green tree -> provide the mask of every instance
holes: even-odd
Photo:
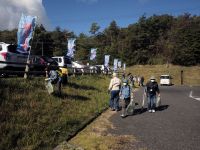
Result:
[[[97,34],[96,33],[96,31],[97,33],[100,28],[100,26],[96,23],[92,23],[91,28],[90,26],[90,31],[89,32],[93,35]]]

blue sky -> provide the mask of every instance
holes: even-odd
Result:
[[[107,27],[108,27],[111,21],[116,20],[118,27],[126,27],[130,24],[137,22],[139,18],[144,14],[146,14],[146,16],[150,16],[154,14],[158,15],[165,14],[169,14],[175,16],[180,15],[186,12],[193,14],[200,15],[200,0],[43,0],[43,4],[50,22],[52,30],[57,26],[59,26],[63,29],[67,29],[68,30],[73,31],[77,34],[82,33],[88,34],[92,23],[95,22],[101,27],[100,30],[101,31]]]

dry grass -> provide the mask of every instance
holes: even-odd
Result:
[[[146,82],[153,74],[157,79],[158,82],[159,80],[160,75],[165,74],[170,74],[173,78],[172,82],[176,85],[181,85],[181,70],[183,70],[183,84],[186,85],[200,85],[200,68],[199,66],[187,67],[171,65],[137,65],[127,68],[126,73],[132,72],[131,73],[134,75],[144,76]]]
[[[132,144],[137,141],[136,140],[132,135],[123,135],[119,136],[119,135],[110,134],[108,131],[108,129],[115,129],[115,128],[109,120],[110,117],[117,112],[112,112],[108,110],[104,113],[97,119],[91,124],[87,127],[75,137],[68,142],[71,144],[77,145],[85,149],[90,150],[117,150],[126,149],[126,145],[128,148],[128,146],[131,142]]]

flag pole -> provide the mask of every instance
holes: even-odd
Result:
[[[28,77],[29,68],[30,62],[30,58],[31,46],[30,47],[27,60],[26,63],[25,71],[24,75],[24,79],[27,79]],[[35,26],[33,30],[33,34],[31,42],[30,46],[31,44],[32,45],[35,33],[36,24],[36,20],[35,22]],[[38,17],[37,16],[37,18],[38,18]]]

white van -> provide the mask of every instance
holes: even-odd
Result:
[[[51,57],[58,63],[59,67],[65,67],[63,66],[72,67],[72,62],[70,58],[65,56],[54,56],[56,57]]]
[[[172,80],[171,82],[172,78],[170,75],[161,75],[160,78],[160,83],[161,87],[163,85],[172,85]]]

